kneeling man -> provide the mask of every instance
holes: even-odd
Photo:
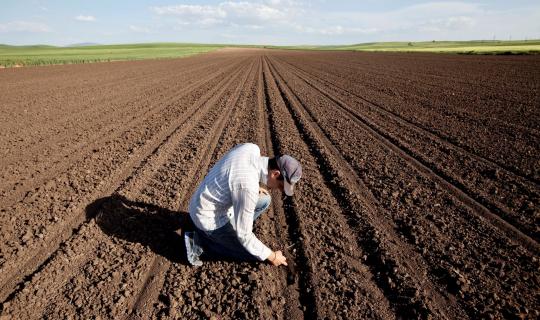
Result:
[[[203,253],[208,257],[214,259],[228,259],[244,261],[263,261],[267,260],[276,266],[288,264],[281,251],[273,251],[260,241],[254,234],[252,230],[254,221],[269,207],[271,200],[269,193],[264,188],[260,188],[260,182],[270,189],[282,190],[287,196],[292,196],[294,186],[302,176],[302,168],[299,162],[288,154],[271,158],[261,156],[259,147],[254,144],[248,143],[237,145],[220,159],[209,172],[192,197],[189,206],[189,214],[194,226],[194,231],[184,233],[188,261],[193,265],[198,266],[202,265],[200,258]]]

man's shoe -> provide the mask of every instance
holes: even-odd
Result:
[[[198,244],[196,240],[197,236],[196,232],[186,231],[184,234],[184,238],[185,242],[187,259],[189,263],[193,266],[202,266],[202,261],[200,260],[200,256],[203,252],[202,248]]]

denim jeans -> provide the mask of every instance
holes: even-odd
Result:
[[[191,248],[187,248],[188,261],[193,265],[200,265],[200,257],[203,253],[205,258],[224,260],[257,261],[259,260],[247,251],[239,241],[235,230],[230,221],[227,224],[215,230],[207,231],[200,230],[196,227],[192,235],[194,240],[191,243]],[[254,213],[254,222],[270,206],[271,200],[271,196],[260,192],[259,197]]]

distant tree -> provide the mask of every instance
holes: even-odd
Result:
[[[408,42],[408,46],[413,46],[412,42]]]

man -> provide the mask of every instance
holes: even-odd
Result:
[[[264,244],[254,235],[252,230],[254,221],[269,207],[271,200],[269,193],[258,184],[265,184],[269,189],[280,190],[289,196],[293,196],[293,188],[302,175],[302,168],[299,162],[290,156],[286,155],[270,158],[261,156],[259,147],[253,143],[239,144],[226,154],[214,166],[207,175],[192,197],[189,206],[190,217],[194,226],[194,232],[185,232],[184,236],[188,261],[193,265],[198,266],[202,265],[200,257],[203,253],[210,258],[217,259],[229,259],[245,261],[263,261],[267,260],[276,266],[288,264],[281,251],[273,251]]]

